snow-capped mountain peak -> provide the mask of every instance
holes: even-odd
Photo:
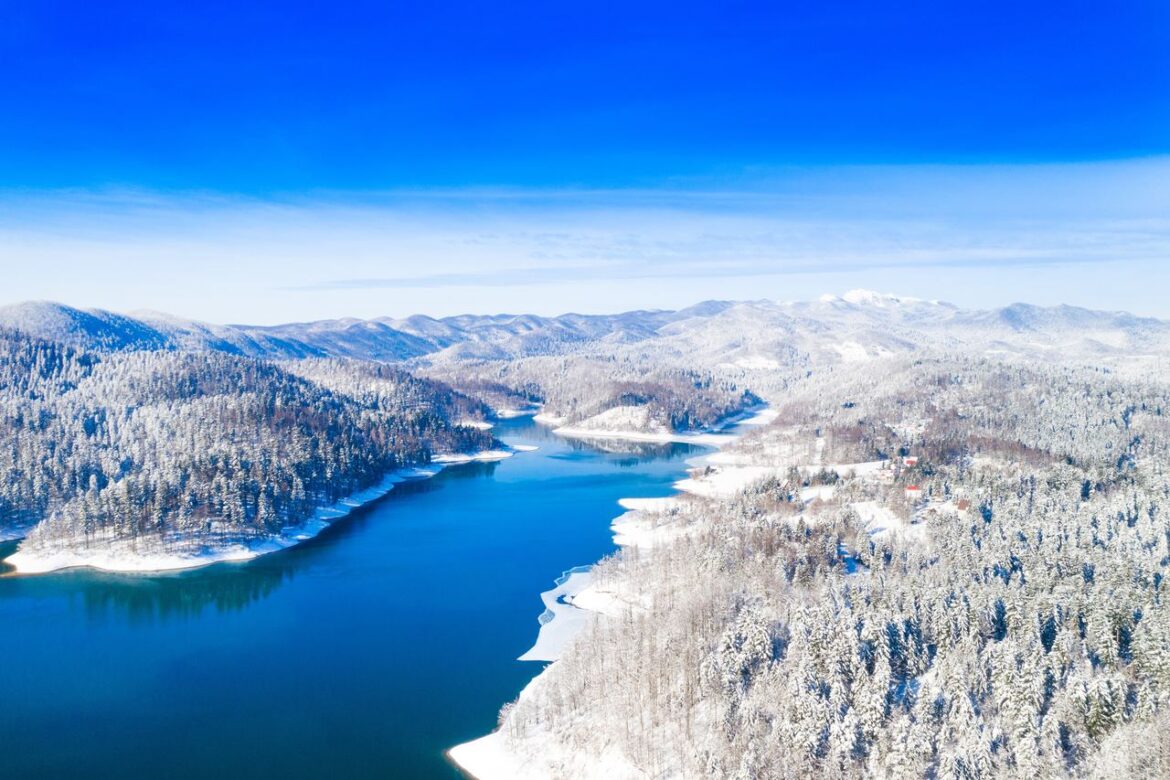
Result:
[[[917,299],[903,298],[892,295],[859,288],[848,291],[840,297],[844,302],[855,305],[862,305],[882,307],[895,306],[904,302],[917,302]]]

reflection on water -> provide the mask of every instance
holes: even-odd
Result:
[[[0,578],[0,601],[33,597],[65,596],[72,604],[80,602],[91,621],[124,618],[132,625],[147,624],[174,617],[197,617],[209,608],[221,613],[236,611],[267,596],[297,573],[297,558],[276,554],[253,562],[216,564],[205,568],[183,572],[148,574],[123,574],[83,569],[68,570],[44,575],[26,576],[12,575]],[[0,555],[10,554],[13,549],[0,549]]]
[[[669,461],[689,457],[702,449],[689,444],[649,442],[620,439],[592,439],[584,440],[565,438],[564,442],[572,451],[549,456],[553,459],[573,459],[593,456],[599,451],[612,455],[625,456],[611,460],[617,465],[625,467],[634,466],[653,461]]]
[[[106,619],[113,610],[121,611],[130,623],[140,625],[174,617],[197,617],[210,607],[220,613],[237,611],[269,595],[284,582],[294,576],[296,569],[293,565],[261,566],[226,564],[203,571],[185,574],[133,577],[114,575],[83,575],[84,581],[78,583],[88,616],[92,619]]]
[[[3,562],[5,558],[15,552],[19,544],[19,540],[10,540],[12,541],[0,542],[0,577],[9,572],[14,568]]]
[[[443,479],[477,479],[491,476],[499,466],[499,461],[473,461],[443,470],[441,475]],[[432,489],[438,486],[429,479],[418,483],[408,483],[410,484],[429,485]]]
[[[237,611],[269,596],[283,584],[293,579],[299,570],[312,563],[323,544],[360,531],[381,502],[377,501],[357,509],[342,520],[323,530],[321,534],[292,548],[242,563],[221,563],[193,570],[147,574],[118,573],[79,569],[34,576],[10,576],[0,579],[0,598],[55,594],[80,598],[89,619],[112,619],[118,611],[133,625],[147,624],[174,617],[187,618],[197,617],[209,608],[220,613]],[[440,488],[435,479],[453,480],[478,479],[491,476],[499,464],[495,462],[473,462],[443,471],[439,477],[400,484],[388,496],[429,492]],[[0,543],[0,559],[16,551],[18,541]]]

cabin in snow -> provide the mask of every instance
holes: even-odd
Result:
[[[919,460],[917,456],[908,456],[903,458],[903,465],[907,467],[913,467],[917,465]]]
[[[921,488],[916,485],[910,485],[905,488],[905,494],[908,498],[915,499],[921,498],[923,494]]]

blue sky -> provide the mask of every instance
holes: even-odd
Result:
[[[264,322],[332,316],[527,309],[546,312],[683,305],[705,297],[801,297],[862,285],[985,306],[1020,297],[1170,314],[1151,287],[1170,287],[1170,208],[1170,6],[1163,2],[1041,3],[366,3],[35,3],[0,7],[0,266],[7,280],[0,299],[45,298],[125,310],[148,307],[209,319]]]

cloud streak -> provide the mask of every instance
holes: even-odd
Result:
[[[861,285],[978,305],[1002,304],[1001,296],[1050,295],[1092,306],[1104,294],[1148,312],[1170,314],[1150,291],[1170,284],[1170,161],[1159,159],[1094,165],[795,169],[741,175],[733,181],[677,181],[646,189],[598,190],[468,189],[319,194],[261,200],[214,193],[92,192],[0,193],[0,262],[6,299],[47,298],[124,310],[148,307],[220,321],[268,321],[392,313],[524,310],[547,312],[683,305],[708,297],[797,297]]]
[[[1129,261],[1163,259],[1162,254],[1140,257],[1092,256],[1070,257],[1066,255],[1023,255],[1010,253],[1005,256],[982,256],[957,259],[843,259],[831,258],[779,265],[740,266],[736,267],[668,264],[653,266],[638,265],[511,268],[495,271],[327,280],[283,288],[292,291],[313,292],[376,289],[439,289],[451,287],[498,287],[541,286],[594,280],[713,279],[821,274],[846,274],[860,271],[950,269],[1052,268],[1069,265],[1112,264]]]

